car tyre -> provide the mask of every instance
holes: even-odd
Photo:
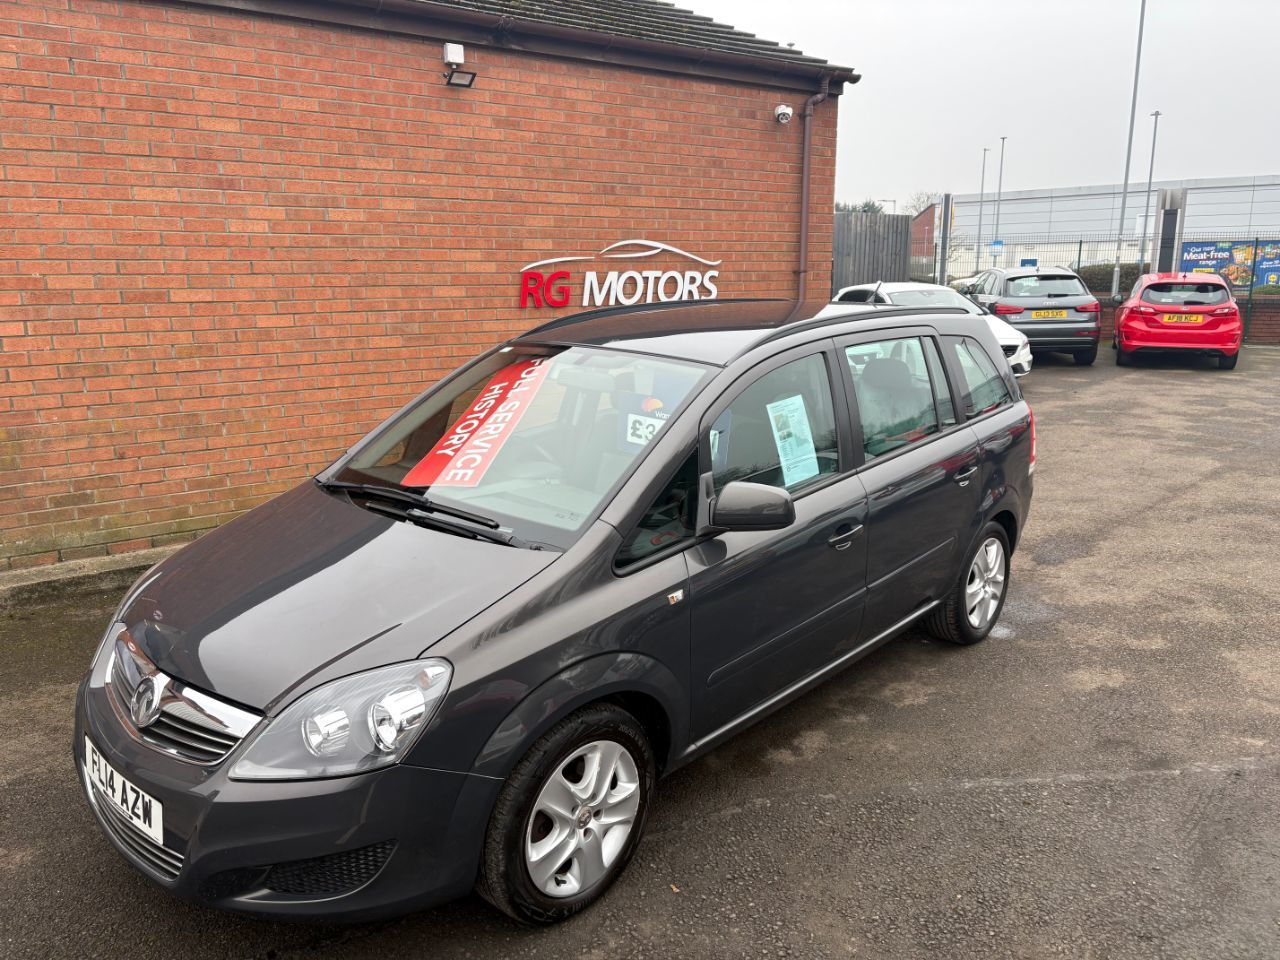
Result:
[[[971,645],[983,640],[999,620],[1007,594],[1011,553],[1006,532],[998,523],[990,522],[985,525],[963,567],[959,580],[950,592],[925,620],[924,627],[934,638],[961,645]],[[975,589],[977,585],[997,587],[994,595],[986,588],[981,593],[982,616],[975,619],[972,614],[973,602],[978,595]],[[979,566],[989,565],[993,556],[998,557],[998,569],[982,571]],[[991,578],[992,572],[998,575],[998,583]],[[993,542],[997,549],[992,551]]]
[[[1091,365],[1096,361],[1098,350],[1096,345],[1091,349],[1087,351],[1074,352],[1073,358],[1076,365],[1087,366]]]
[[[1238,350],[1237,353],[1230,356],[1222,356],[1218,358],[1218,368],[1224,370],[1230,370],[1235,368],[1237,364],[1239,356]]]
[[[1133,354],[1121,348],[1117,348],[1115,358],[1117,366],[1132,366],[1134,361]]]
[[[487,828],[477,892],[492,905],[521,923],[544,926],[561,921],[585,909],[609,888],[633,856],[642,835],[656,779],[656,760],[644,729],[632,715],[614,704],[600,703],[583,708],[560,722],[533,744],[508,777],[498,797]],[[613,832],[622,828],[630,817],[628,831],[621,838]],[[597,775],[612,761],[607,777]]]

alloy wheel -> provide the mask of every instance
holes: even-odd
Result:
[[[990,625],[1000,604],[1005,587],[1007,568],[1004,546],[996,537],[988,537],[977,551],[968,574],[965,591],[965,608],[969,624],[975,630],[982,631]]]
[[[531,881],[544,895],[560,898],[575,896],[591,888],[604,877],[623,850],[635,824],[640,804],[639,772],[633,756],[621,743],[602,739],[577,748],[556,767],[539,791],[525,829],[525,860]]]

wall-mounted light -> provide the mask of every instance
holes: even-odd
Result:
[[[465,71],[460,69],[465,62],[465,51],[462,44],[454,43],[444,43],[443,48],[443,59],[448,70],[443,75],[447,85],[456,87],[469,88],[473,85],[476,78],[476,73],[472,71]]]

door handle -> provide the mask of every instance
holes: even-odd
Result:
[[[969,479],[977,470],[977,466],[975,465],[958,472],[953,475],[953,479],[961,486],[967,486]]]
[[[828,545],[839,551],[847,549],[851,545],[853,540],[863,529],[863,524],[858,524],[847,529],[842,530],[837,527],[837,533],[830,537],[827,541]]]

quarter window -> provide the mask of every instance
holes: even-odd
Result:
[[[969,337],[948,338],[954,343],[963,381],[962,401],[968,417],[979,416],[1012,402],[1012,397],[1004,380],[980,343]]]
[[[815,355],[788,363],[760,377],[737,397],[713,424],[708,437],[713,468],[714,487],[717,493],[731,481],[747,481],[798,490],[839,471],[838,446],[829,375],[822,355]]]
[[[916,337],[882,341],[847,347],[845,351],[853,382],[862,431],[864,453],[867,460],[882,456],[939,432],[939,407],[945,424],[955,423],[955,418],[945,380],[939,376],[936,349],[931,341]],[[926,342],[933,356],[926,354]]]
[[[696,500],[698,480],[698,464],[696,450],[680,467],[646,512],[618,552],[617,567],[626,567],[675,545],[690,542],[694,536],[696,520]]]

